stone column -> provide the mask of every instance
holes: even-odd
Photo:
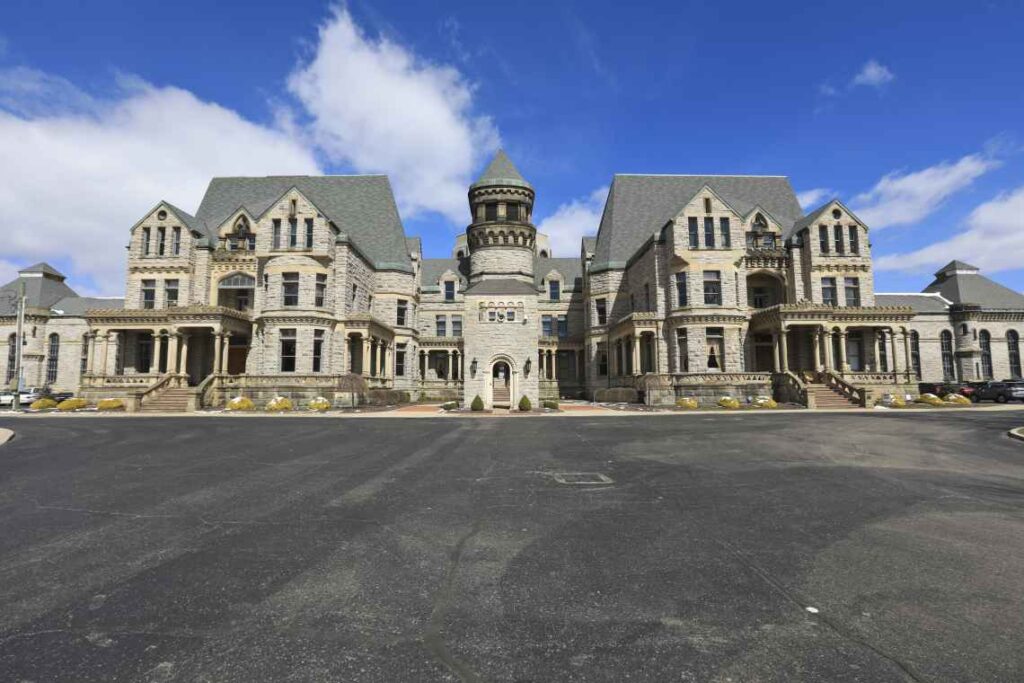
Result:
[[[812,345],[813,359],[813,367],[815,372],[819,372],[821,369],[821,351],[820,347],[821,341],[821,329],[816,327],[813,331],[813,341]]]
[[[179,372],[178,357],[179,336],[177,332],[173,332],[168,335],[168,350],[167,373],[177,374]]]
[[[553,350],[548,350],[547,355],[547,372],[548,374],[547,379],[552,380],[556,379],[557,371],[556,373],[557,352]]]
[[[777,373],[780,372],[780,336],[778,332],[774,331],[772,333],[772,346],[773,352],[772,356],[773,362],[773,372]]]
[[[850,371],[847,360],[847,348],[846,344],[847,340],[847,333],[845,329],[839,331],[839,342],[840,357],[838,365],[839,365],[840,372],[847,373]]]
[[[86,335],[87,355],[87,360],[86,373],[90,375],[94,373],[95,354],[95,341],[96,335],[93,331]]]
[[[898,332],[894,327],[891,333],[891,352],[892,372],[898,375],[901,371],[899,359]]]
[[[905,363],[904,365],[908,381],[910,380],[913,375],[914,370],[911,358],[911,337],[910,332],[904,329],[902,333]]]
[[[362,335],[362,350],[360,374],[365,377],[369,377],[370,363],[370,340],[368,335]]]
[[[160,334],[159,330],[153,330],[153,355],[150,372],[160,373],[160,362],[162,346],[162,337]]]
[[[447,370],[446,381],[452,381],[453,357],[453,353],[451,349],[446,352],[447,360]]]
[[[630,336],[632,347],[632,359],[633,363],[632,370],[632,375],[637,375],[641,374],[640,359],[640,346],[641,336],[638,334],[634,334]]]
[[[391,373],[390,372],[388,347],[388,343],[385,341],[381,341],[379,350],[381,373],[382,378],[386,380],[390,378]]]
[[[875,367],[878,372],[882,372],[883,370],[881,366],[881,351],[885,344],[884,330],[879,329],[874,332],[874,347]]]
[[[221,332],[215,332],[214,336],[215,340],[214,363],[214,374],[220,374],[222,371],[221,365],[222,361],[222,351],[223,337]]]
[[[231,332],[226,332],[222,335],[224,336],[221,363],[221,368],[220,372],[224,374],[228,374],[228,365],[230,345]]]
[[[426,369],[427,365],[426,361],[427,357],[427,353],[421,350],[419,353],[419,367],[418,367],[420,379],[421,381],[425,380],[426,376]]]
[[[189,340],[189,334],[181,334],[181,353],[179,373],[188,376],[188,362]]]
[[[108,375],[108,363],[111,332],[108,330],[103,335],[103,341],[102,362],[100,375]]]
[[[788,372],[788,328],[783,327],[779,337],[780,347],[780,366],[782,372]]]

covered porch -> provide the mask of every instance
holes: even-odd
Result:
[[[395,348],[394,339],[394,329],[373,318],[367,317],[347,321],[345,332],[346,355],[348,360],[347,373],[364,377],[371,388],[384,388],[392,386],[394,379]]]
[[[462,337],[420,337],[416,364],[416,378],[422,391],[427,394],[441,396],[453,391],[461,391],[466,370],[466,365],[463,341]]]

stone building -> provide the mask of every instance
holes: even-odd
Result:
[[[319,394],[338,401],[347,396],[349,375],[360,375],[371,388],[407,390],[413,398],[470,400],[479,395],[487,407],[515,406],[519,400],[637,394],[652,404],[694,394],[708,401],[726,393],[743,397],[769,393],[805,403],[840,400],[866,403],[879,393],[915,392],[919,381],[1021,377],[1019,338],[1024,328],[1024,296],[986,279],[973,267],[954,260],[921,294],[875,294],[869,227],[837,199],[804,213],[786,177],[615,175],[596,236],[584,238],[576,258],[555,258],[532,222],[535,190],[501,151],[468,190],[469,224],[446,259],[424,258],[419,238],[406,237],[387,177],[380,176],[213,178],[194,215],[161,201],[129,230],[124,301],[79,298],[56,270],[39,263],[0,290],[0,355],[8,383],[13,380],[15,291],[26,284],[26,335],[23,341],[24,383],[78,391],[90,397],[123,396],[161,408],[216,405],[239,393],[261,401],[280,393],[303,401]]]

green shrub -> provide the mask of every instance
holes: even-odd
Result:
[[[546,409],[555,410],[559,410],[559,402],[556,400],[547,400],[543,402],[543,407]]]
[[[226,409],[230,411],[252,411],[255,407],[253,403],[250,399],[243,396],[237,396],[227,401]]]
[[[113,398],[109,399],[103,399],[98,402],[97,409],[101,411],[110,411],[125,410],[125,405],[123,399]]]
[[[316,397],[308,402],[307,407],[309,410],[319,412],[324,412],[330,409],[331,405],[330,401],[323,397]]]
[[[56,401],[51,398],[41,398],[31,403],[30,408],[34,410],[42,410],[56,408],[58,404]]]
[[[635,403],[639,402],[639,396],[636,389],[629,387],[617,387],[613,388],[606,388],[595,390],[594,397],[595,402],[604,403]]]
[[[730,396],[726,396],[719,399],[717,405],[725,409],[732,410],[738,409],[740,405],[739,401],[735,398]]]
[[[475,412],[479,412],[484,410],[484,403],[481,397],[478,394],[473,400],[471,404],[471,410]]]
[[[695,397],[682,397],[677,399],[675,403],[676,407],[691,410],[699,408],[699,400]]]
[[[266,404],[265,409],[268,412],[287,412],[292,410],[293,406],[292,402],[288,397],[276,396]]]
[[[524,395],[520,400],[518,406],[519,411],[523,412],[527,412],[532,410],[532,405],[528,397]]]
[[[411,402],[410,392],[398,390],[377,388],[369,390],[367,397],[368,404],[374,406],[383,406],[405,404]]]
[[[58,404],[57,409],[63,412],[70,412],[82,409],[88,405],[86,400],[81,398],[69,398]]]
[[[449,401],[441,404],[441,409],[447,411],[452,411],[458,409],[458,403],[455,401]],[[481,408],[482,411],[482,405]]]

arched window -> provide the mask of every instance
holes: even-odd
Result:
[[[1019,334],[1013,330],[1009,330],[1006,335],[1008,348],[1009,364],[1011,377],[1017,379],[1022,378],[1022,369],[1019,342]]]
[[[768,224],[765,218],[761,213],[757,213],[754,218],[753,225],[754,229],[758,231],[762,231],[768,229]]]
[[[6,379],[6,384],[9,384],[13,381],[15,370],[17,354],[17,335],[13,333],[9,335],[8,346],[8,357]]]
[[[990,333],[986,330],[981,330],[979,338],[979,342],[981,350],[981,364],[982,378],[988,380],[993,379],[993,369],[991,347],[991,338]]]
[[[50,385],[56,382],[58,374],[59,348],[60,342],[58,334],[54,333],[49,336],[47,363],[46,384]]]
[[[922,379],[920,351],[920,342],[919,333],[916,331],[911,331],[910,335],[911,345],[911,361],[913,370],[915,375],[918,380]]]
[[[953,381],[956,377],[953,353],[953,337],[951,331],[945,330],[941,334],[941,354],[944,380],[949,381]]]

